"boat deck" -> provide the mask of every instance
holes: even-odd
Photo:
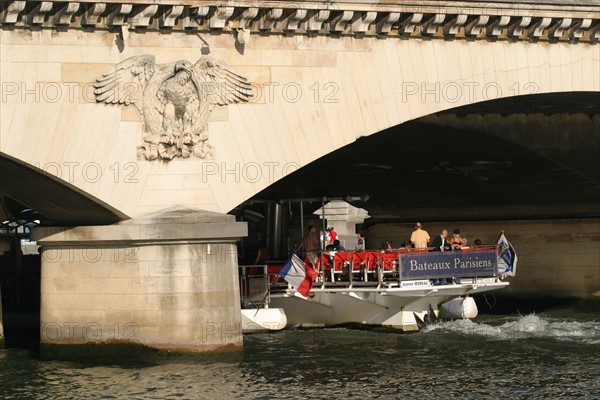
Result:
[[[498,271],[496,246],[482,246],[455,251],[435,252],[429,249],[378,251],[341,251],[323,252],[317,261],[314,269],[307,259],[304,260],[304,267],[312,282],[311,293],[338,292],[375,292],[398,296],[439,296],[454,295],[459,296],[499,289],[509,284],[501,281]],[[240,266],[242,303],[248,306],[268,302],[271,296],[289,295],[296,293],[295,288],[278,275],[285,262],[273,262],[262,266]],[[446,280],[447,284],[436,284]]]

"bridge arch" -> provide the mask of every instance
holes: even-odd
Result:
[[[252,34],[242,47],[230,32],[191,35],[175,30],[167,34],[159,29],[131,30],[125,36],[110,30],[67,29],[56,32],[45,26],[35,30],[20,26],[19,12],[14,28],[1,30],[2,80],[2,112],[0,152],[31,166],[60,165],[63,178],[72,165],[80,171],[70,184],[130,218],[137,217],[178,204],[226,213],[288,174],[356,140],[412,120],[470,104],[528,94],[600,91],[600,60],[592,30],[587,41],[541,39],[549,30],[531,31],[528,37],[489,37],[450,35],[440,26],[435,35],[408,36],[358,35]],[[142,142],[143,123],[135,108],[97,103],[90,92],[94,80],[128,57],[142,54],[155,55],[158,65],[184,59],[193,61],[205,53],[229,64],[233,70],[253,82],[256,96],[252,102],[213,109],[208,122],[208,133],[214,149],[213,159],[176,159],[169,162],[138,160],[136,149]],[[86,176],[82,169],[101,171],[98,178]],[[570,34],[578,29],[574,24]]]
[[[46,165],[46,171],[40,168],[34,168],[4,154],[0,153],[0,199],[3,206],[1,219],[16,215],[25,208],[31,208],[45,218],[44,224],[76,225],[81,224],[107,224],[117,222],[128,218],[127,216],[70,184],[64,179],[60,179],[55,176],[62,166],[58,165]]]
[[[592,217],[598,214],[596,199],[600,192],[600,171],[597,161],[600,151],[597,139],[600,130],[599,105],[589,101],[597,93],[564,93],[513,97],[448,110],[406,122],[360,139],[312,162],[260,192],[249,202],[295,198],[341,197],[369,194],[369,204],[360,204],[369,210],[372,220],[411,220],[417,215],[429,220],[502,218],[506,219]]]

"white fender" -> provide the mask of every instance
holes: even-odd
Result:
[[[474,318],[478,315],[478,311],[476,303],[472,297],[467,296],[465,297],[457,297],[451,300],[440,305],[440,318],[451,319],[455,319]]]
[[[284,329],[287,324],[287,318],[283,308],[262,308],[258,309],[241,309],[242,317],[242,333],[264,332]]]

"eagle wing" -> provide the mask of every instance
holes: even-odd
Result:
[[[94,93],[97,101],[109,104],[135,104],[140,111],[143,98],[143,93],[147,83],[153,77],[155,70],[155,57],[151,55],[140,55],[131,57],[117,64],[112,72],[103,75],[97,78],[94,84]]]
[[[245,78],[232,71],[228,65],[210,57],[201,57],[195,64],[193,78],[199,91],[199,95],[202,100],[212,105],[223,105],[248,102],[252,97],[252,90],[251,83]]]

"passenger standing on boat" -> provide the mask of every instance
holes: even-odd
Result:
[[[365,249],[364,242],[364,237],[362,234],[362,232],[358,232],[360,233],[357,233],[357,241],[356,250],[363,250]]]
[[[335,232],[334,227],[330,227],[328,228],[329,234],[329,239],[331,243],[334,243],[338,238],[337,232]]]
[[[332,243],[330,241],[329,234],[328,230],[325,230],[325,232],[321,230],[319,232],[319,239],[321,243],[323,248],[325,248],[328,244]]]
[[[466,239],[462,238],[460,232],[461,231],[457,228],[458,229],[454,229],[452,239],[451,237],[450,243],[452,247],[452,250],[461,250],[462,248],[463,247],[467,245],[467,243]],[[453,281],[456,285],[461,283],[460,277],[453,277]]]
[[[453,250],[458,250],[462,248],[464,245],[465,247],[467,243],[465,239],[461,237],[460,230],[458,229],[454,229],[453,233],[453,237],[451,238],[450,243],[452,247]]]
[[[432,246],[434,251],[441,251],[450,250],[450,247],[451,248],[449,244],[446,240],[448,235],[448,230],[444,229],[443,229],[440,234],[441,235],[436,236],[432,242]]]
[[[422,224],[418,221],[415,226],[417,228],[412,232],[410,240],[413,244],[415,248],[427,248],[429,243],[430,239],[429,233],[422,228]]]
[[[451,249],[451,245],[447,242],[448,230],[443,229],[440,234],[436,236],[432,242],[431,247],[433,247],[433,251],[439,251],[443,252]],[[433,285],[445,285],[449,282],[451,278],[433,278]]]
[[[316,266],[316,262],[319,256],[320,247],[319,246],[319,238],[317,235],[316,227],[313,225],[309,225],[307,231],[301,242],[300,247],[304,250],[305,254],[314,269]]]

